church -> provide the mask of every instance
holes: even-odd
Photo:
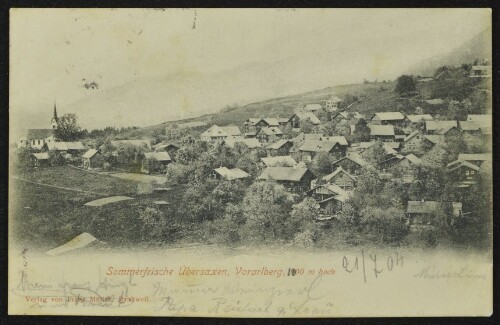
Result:
[[[30,147],[36,149],[42,149],[45,145],[50,146],[55,140],[54,134],[54,130],[57,129],[59,120],[57,114],[57,110],[55,102],[54,107],[53,116],[50,122],[50,128],[44,129],[28,129],[26,138],[18,140],[18,147]]]

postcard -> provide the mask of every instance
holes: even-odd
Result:
[[[484,316],[492,315],[493,278],[492,249],[492,36],[491,9],[22,9],[10,11],[9,218],[8,313],[12,315],[69,315],[292,318],[321,317]]]

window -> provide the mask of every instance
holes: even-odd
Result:
[[[474,175],[475,171],[470,171],[470,174],[473,175]]]
[[[469,171],[467,169],[466,173],[467,177],[469,175]]]

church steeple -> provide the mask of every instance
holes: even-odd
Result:
[[[58,119],[56,105],[56,101],[54,101],[54,109],[53,116],[51,120],[51,125],[52,129],[56,129],[58,125]]]

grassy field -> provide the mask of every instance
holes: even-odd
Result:
[[[65,166],[45,168],[29,172],[19,173],[15,176],[26,180],[11,178],[9,213],[12,236],[18,243],[36,250],[45,251],[65,243],[83,232],[88,232],[111,247],[124,247],[140,242],[140,236],[141,224],[139,218],[140,212],[148,206],[156,207],[154,201],[161,200],[169,202],[176,202],[177,196],[182,194],[182,190],[178,189],[167,192],[157,192],[145,195],[137,195],[137,189],[139,182],[86,172]],[[116,195],[123,195],[135,198],[98,207],[84,206],[89,201]],[[87,191],[83,192],[70,190],[70,188]],[[169,205],[160,208],[169,210]]]

